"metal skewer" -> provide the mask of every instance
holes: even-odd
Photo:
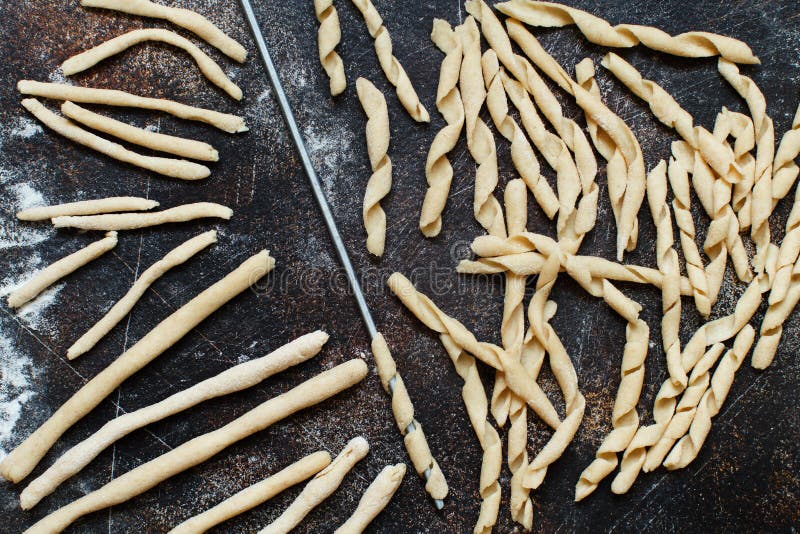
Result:
[[[316,201],[322,213],[327,228],[334,245],[338,257],[345,271],[359,309],[371,339],[375,338],[378,333],[374,320],[368,307],[358,278],[338,229],[319,180],[314,169],[303,139],[298,127],[275,66],[268,51],[263,35],[254,13],[250,0],[240,0],[248,24],[255,40],[257,48],[267,71],[269,79],[299,155]],[[441,510],[444,504],[442,499],[434,499],[434,503],[437,509]],[[395,378],[389,382],[390,394],[394,392]],[[412,432],[417,429],[412,422],[405,431]],[[427,481],[430,477],[430,468],[423,473]]]

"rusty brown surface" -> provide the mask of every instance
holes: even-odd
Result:
[[[267,246],[278,261],[267,288],[239,296],[123,386],[62,438],[31,476],[39,475],[59,455],[118,413],[145,406],[244,360],[261,355],[303,333],[322,327],[332,338],[319,357],[247,391],[210,402],[125,437],[29,513],[16,507],[21,486],[0,482],[1,531],[18,532],[56,508],[194,436],[212,430],[259,403],[324,369],[353,357],[371,358],[365,331],[336,268],[336,260],[236,2],[188,0],[177,3],[206,14],[251,51],[247,63],[239,67],[206,44],[200,44],[245,91],[240,105],[204,80],[187,54],[157,44],[140,45],[74,78],[77,84],[123,89],[244,115],[252,131],[230,136],[206,126],[153,113],[118,109],[101,110],[134,124],[211,142],[221,153],[209,180],[184,184],[113,162],[46,132],[18,135],[29,123],[14,87],[17,79],[58,80],[58,66],[65,58],[129,29],[167,24],[77,6],[75,0],[3,3],[0,62],[0,190],[3,240],[33,230],[40,239],[0,250],[3,285],[91,241],[95,237],[14,222],[19,184],[28,184],[51,203],[122,194],[146,195],[168,206],[203,200],[225,203],[236,211],[230,223],[183,224],[123,234],[115,251],[68,278],[36,319],[0,308],[3,358],[18,360],[29,383],[25,388],[5,387],[6,397],[28,392],[12,434],[0,442],[5,452],[25,438],[78,388],[169,313],[259,249]],[[503,280],[457,276],[452,269],[479,228],[472,218],[473,164],[462,140],[452,154],[456,175],[440,238],[426,241],[416,229],[424,188],[424,157],[442,121],[433,106],[441,56],[428,38],[434,16],[457,24],[466,15],[460,2],[378,2],[400,58],[432,116],[431,125],[415,124],[398,104],[376,61],[369,36],[354,6],[338,1],[348,88],[340,98],[332,100],[316,55],[316,23],[311,1],[255,2],[259,18],[356,267],[365,276],[368,300],[398,362],[433,450],[451,486],[445,510],[435,512],[415,475],[408,474],[396,497],[370,529],[376,532],[469,532],[477,516],[480,451],[461,403],[460,381],[436,337],[404,310],[382,285],[395,269],[412,276],[420,288],[484,340],[499,341]],[[699,458],[684,471],[643,475],[627,496],[613,496],[606,480],[585,503],[572,503],[574,484],[608,429],[624,340],[624,322],[563,277],[553,292],[559,310],[553,322],[574,361],[587,402],[586,416],[571,448],[550,469],[544,486],[533,494],[536,531],[790,530],[800,523],[797,317],[791,317],[774,366],[760,374],[745,364]],[[335,454],[353,435],[365,435],[372,449],[332,498],[309,515],[299,531],[329,532],[349,515],[363,490],[385,464],[408,460],[374,371],[364,383],[329,402],[281,422],[121,506],[87,516],[74,524],[74,531],[162,532],[308,453],[324,448]],[[764,89],[779,135],[789,126],[798,98],[800,32],[797,2],[671,2],[575,2],[614,21],[656,24],[671,32],[702,28],[746,39],[763,61],[763,67],[743,69]],[[365,252],[360,203],[369,170],[363,135],[365,119],[355,94],[356,77],[366,76],[387,94],[392,130],[393,190],[383,203],[389,221],[386,256],[378,262]],[[717,74],[714,60],[681,60],[640,49],[621,52],[650,78],[658,81],[708,128],[722,105],[743,112],[744,105]],[[211,226],[220,228],[220,243],[165,276],[94,350],[70,364],[64,350],[125,291],[136,275],[177,244]],[[648,168],[667,156],[674,134],[654,121],[648,109],[599,68],[598,80],[610,106],[632,125],[642,144]],[[660,294],[655,288],[624,287],[625,292],[642,303],[652,336],[641,415],[650,422],[652,400],[666,373],[659,341]],[[587,43],[572,29],[536,33],[568,69],[587,54],[598,60],[604,51]],[[255,531],[277,516],[300,491],[298,486],[224,525],[220,531]],[[602,172],[600,218],[581,251],[612,258],[615,230]],[[654,228],[646,208],[640,213],[640,247],[627,260],[654,266]],[[504,466],[498,532],[520,531],[508,517],[508,471]],[[741,289],[729,275],[715,315],[728,313]],[[529,453],[534,454],[550,437],[547,428],[532,419]],[[498,139],[502,185],[513,176],[506,142]],[[529,228],[553,235],[553,226],[532,206]],[[773,233],[779,238],[790,206],[784,201],[773,216]],[[683,331],[686,337],[700,322],[686,301]],[[582,123],[582,116],[567,98],[561,98],[568,113]],[[554,381],[545,373],[543,388],[558,399]],[[490,385],[494,374],[484,369],[483,380]],[[708,221],[697,213],[699,228]]]

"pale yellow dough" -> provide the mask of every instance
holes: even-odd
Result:
[[[40,427],[0,462],[0,475],[15,483],[26,477],[63,433],[94,408],[123,382],[173,345],[211,314],[269,272],[274,266],[274,260],[265,249],[246,260],[232,272],[196,296],[161,322],[102,371],[83,386],[68,400]]]
[[[18,308],[33,299],[54,283],[107,252],[115,247],[117,243],[117,232],[109,232],[104,239],[95,242],[53,263],[41,271],[32,279],[10,293],[7,299],[9,307]]]
[[[314,0],[314,5],[316,17],[319,23],[318,36],[318,50],[320,62],[329,78],[329,86],[331,95],[336,96],[342,93],[346,87],[346,79],[343,61],[335,50],[341,39],[341,32],[337,10],[333,4],[333,0]]]
[[[187,180],[195,180],[205,178],[210,175],[210,169],[202,165],[190,161],[147,156],[129,150],[118,144],[107,140],[79,127],[70,121],[54,113],[45,107],[37,100],[32,97],[21,101],[22,106],[49,128],[66,138],[72,141],[120,161],[158,173],[165,176]]]
[[[81,0],[81,6],[100,8],[118,11],[139,16],[148,17],[166,20],[195,34],[233,59],[241,63],[245,61],[248,52],[243,46],[227,35],[202,15],[188,9],[166,6],[146,0]]]
[[[238,116],[190,106],[169,100],[143,97],[117,90],[82,87],[55,83],[48,83],[29,80],[20,80],[17,85],[18,91],[23,94],[52,99],[111,106],[129,107],[161,111],[183,119],[207,123],[229,133],[236,133],[248,131],[243,118]]]
[[[230,80],[219,65],[189,40],[171,31],[161,29],[147,28],[134,30],[104,42],[86,51],[69,58],[61,65],[62,71],[68,76],[87,70],[107,58],[117,54],[137,44],[148,41],[156,41],[166,43],[182,49],[190,54],[205,77],[214,84],[221,88],[230,96],[236,100],[242,100],[242,90]]]
[[[59,532],[81,517],[89,513],[122,503],[152,488],[171,477],[205,461],[237,442],[297,412],[320,403],[348,388],[357,384],[367,375],[367,366],[362,360],[354,359],[317,375],[286,392],[263,403],[222,427],[186,442],[164,454],[119,476],[100,488],[55,511],[26,530],[27,534]]]
[[[108,197],[106,198],[87,200],[55,205],[34,207],[20,211],[16,215],[19,220],[32,221],[40,221],[62,216],[91,215],[116,212],[139,211],[146,211],[159,206],[159,202],[153,200],[137,197]]]
[[[391,465],[384,468],[370,485],[362,496],[354,513],[333,534],[361,534],[372,521],[388,504],[392,497],[399,487],[406,471],[406,464]]]
[[[219,160],[219,154],[212,146],[204,142],[167,135],[135,127],[85,109],[71,102],[64,102],[61,107],[62,113],[75,121],[91,128],[114,136],[124,141],[155,150],[168,153],[187,158],[214,162]]]
[[[55,228],[75,228],[83,230],[129,230],[177,222],[184,222],[204,218],[217,218],[228,220],[232,217],[233,212],[230,208],[214,203],[201,202],[174,207],[156,212],[111,214],[78,216],[61,216],[51,219]]]
[[[325,332],[317,331],[301,337],[260,358],[240,364],[184,390],[174,394],[159,402],[119,416],[105,424],[102,428],[64,453],[54,464],[27,486],[19,496],[22,509],[30,509],[67,479],[80,471],[104,450],[123,437],[138,429],[186,410],[203,402],[249,388],[286,369],[310,359],[320,351],[329,337]]]

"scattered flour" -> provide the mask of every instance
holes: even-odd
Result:
[[[44,131],[38,123],[27,117],[19,117],[18,124],[11,129],[9,133],[10,137],[16,137],[28,139]]]
[[[48,308],[56,302],[58,295],[65,285],[64,283],[60,283],[46,290],[30,302],[21,307],[17,312],[17,316],[28,326],[35,332],[50,336],[55,334],[55,322],[45,313]]]
[[[43,195],[27,183],[19,183],[8,187],[8,191],[12,192],[16,197],[13,209],[3,215],[0,221],[0,250],[13,247],[28,247],[46,240],[52,232],[50,228],[44,225],[18,221],[14,215],[15,211],[35,206],[47,204]],[[0,183],[4,182],[5,175],[0,170]]]
[[[314,122],[304,128],[304,137],[309,154],[316,170],[319,174],[324,186],[327,200],[332,204],[336,204],[337,190],[342,191],[340,180],[341,168],[348,158],[352,158],[354,154],[351,148],[355,137],[353,133],[347,130],[338,130],[333,127],[322,127]]]
[[[30,382],[35,372],[31,359],[21,351],[17,349],[11,338],[0,329],[0,459],[4,458],[7,454],[5,447],[21,415],[23,405],[31,399],[34,395]]]

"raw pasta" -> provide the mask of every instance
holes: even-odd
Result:
[[[402,482],[406,469],[405,464],[390,465],[384,468],[370,485],[362,496],[354,513],[347,521],[336,530],[334,534],[360,534],[387,505]]]
[[[263,403],[222,427],[186,442],[164,454],[119,476],[100,488],[55,511],[39,521],[26,531],[27,534],[49,533],[62,530],[83,515],[121,503],[148,490],[167,479],[207,460],[231,445],[297,412],[321,402],[357,384],[366,376],[367,366],[362,360],[354,359],[317,375],[286,392]]]
[[[371,347],[381,381],[384,388],[391,398],[392,409],[398,428],[403,436],[406,449],[417,473],[426,480],[426,490],[433,499],[444,499],[448,492],[448,486],[440,467],[432,455],[423,431],[422,426],[414,417],[414,409],[401,375],[397,372],[396,365],[388,346],[382,334],[378,333],[372,340]]]
[[[786,280],[788,288],[781,298],[770,303],[760,328],[760,336],[753,353],[752,366],[757,369],[766,369],[773,361],[783,333],[783,325],[800,301],[800,261],[796,261],[791,270],[790,278]],[[774,291],[774,287],[769,296],[771,297]]]
[[[420,101],[418,96],[411,83],[406,72],[398,60],[393,54],[392,42],[388,31],[384,25],[380,15],[370,0],[351,0],[361,13],[370,34],[374,40],[374,46],[381,67],[386,77],[391,84],[396,87],[399,101],[415,121],[422,122],[429,122],[430,118],[427,111]]]
[[[791,129],[786,132],[783,136],[775,154],[773,168],[772,186],[773,208],[775,204],[789,193],[797,178],[800,173],[800,169],[794,161],[800,154],[800,105],[798,107],[793,120]]]
[[[12,291],[6,299],[10,308],[18,308],[33,299],[54,283],[107,252],[115,247],[117,243],[117,232],[109,232],[104,239],[95,242],[55,262],[44,269],[20,287]]]
[[[228,36],[207,19],[196,12],[186,9],[161,5],[147,0],[81,0],[81,5],[85,7],[93,7],[113,10],[140,16],[166,20],[195,34],[233,59],[241,63],[245,61],[247,52],[243,46]]]
[[[184,222],[204,218],[220,218],[228,221],[234,212],[229,208],[216,203],[200,202],[199,203],[187,204],[167,209],[160,212],[111,214],[84,216],[62,216],[53,218],[52,222],[55,228],[67,227],[85,230],[129,230],[177,222]]]
[[[28,98],[21,101],[22,106],[49,128],[68,139],[117,160],[167,176],[187,180],[195,180],[205,178],[210,175],[210,169],[202,165],[189,161],[147,156],[128,150],[121,145],[107,140],[79,127],[70,121],[50,111],[34,98]]]
[[[301,337],[260,358],[242,363],[152,405],[122,415],[108,422],[98,431],[66,452],[44,473],[31,482],[19,496],[22,509],[30,509],[68,478],[76,474],[108,447],[123,437],[140,428],[186,410],[203,402],[249,388],[286,369],[310,359],[320,351],[328,339],[328,335],[320,330]]]
[[[207,123],[229,133],[236,133],[248,131],[243,118],[237,116],[206,109],[193,107],[169,100],[143,97],[117,90],[82,87],[55,83],[47,83],[29,80],[20,80],[17,85],[18,91],[23,94],[38,96],[45,98],[111,106],[129,107],[161,111],[183,119],[192,120]]]
[[[707,32],[687,32],[673,36],[657,28],[642,25],[622,24],[612,26],[606,21],[588,12],[557,3],[531,0],[512,0],[496,4],[495,8],[506,15],[512,17],[532,26],[551,27],[561,27],[575,24],[581,32],[590,42],[608,47],[629,48],[640,44],[654,50],[681,57],[710,57],[719,55],[737,63],[752,64],[759,64],[760,60],[754,54],[746,43],[733,38]]]
[[[93,129],[112,135],[124,141],[155,150],[172,154],[183,157],[205,161],[219,161],[219,154],[212,146],[204,142],[167,135],[135,127],[85,109],[71,102],[64,102],[61,107],[62,114]]]
[[[351,440],[331,463],[330,465],[315,475],[289,507],[274,521],[259,532],[259,534],[286,534],[296,527],[306,516],[309,512],[336,491],[349,471],[369,452],[369,446],[365,438],[359,436]]]
[[[333,4],[333,0],[314,0],[315,16],[320,24],[318,31],[318,49],[320,62],[329,78],[329,86],[331,95],[336,96],[342,93],[346,87],[346,79],[342,58],[334,51],[341,39],[341,32],[337,10]]]
[[[356,83],[359,100],[368,118],[365,135],[372,172],[367,184],[362,211],[364,224],[367,234],[367,248],[369,252],[377,256],[382,256],[385,248],[386,220],[385,213],[380,205],[380,201],[390,192],[392,180],[392,163],[387,154],[390,140],[388,111],[385,100],[381,92],[370,82],[364,78],[358,78]]]
[[[290,465],[273,475],[238,492],[210,509],[183,522],[171,530],[168,534],[200,534],[231,518],[247,511],[267,501],[276,495],[310,477],[329,465],[331,461],[330,454],[326,451],[318,451],[307,456]]]
[[[440,234],[442,223],[442,214],[448,198],[453,176],[453,170],[447,156],[457,143],[464,124],[464,109],[458,84],[463,52],[460,40],[447,22],[441,19],[434,19],[431,37],[434,42],[446,55],[441,65],[436,102],[437,108],[447,123],[436,135],[429,149],[425,166],[426,178],[428,185],[421,211],[419,225],[420,231],[427,237],[434,237]]]
[[[129,290],[108,312],[72,345],[67,349],[67,358],[72,360],[88,351],[117,324],[127,315],[136,303],[150,286],[167,271],[176,266],[184,263],[199,252],[217,241],[217,232],[213,230],[199,235],[183,243],[174,249],[142,273]]]
[[[196,296],[161,322],[80,389],[56,411],[53,415],[0,463],[0,475],[15,483],[27,476],[63,433],[93,409],[126,379],[138,371],[170,347],[211,314],[274,268],[274,260],[265,249],[246,260],[232,272]]]
[[[134,30],[104,42],[86,51],[69,58],[61,65],[62,71],[68,76],[87,70],[107,58],[117,54],[137,44],[148,41],[154,41],[166,43],[184,50],[192,57],[201,71],[208,80],[222,89],[230,96],[236,100],[242,100],[242,90],[230,80],[218,64],[189,40],[171,31],[154,28],[146,28]]]
[[[16,213],[18,220],[33,221],[41,221],[60,216],[90,215],[115,212],[138,211],[146,211],[159,206],[159,202],[153,200],[137,197],[109,197],[105,198],[80,201],[62,204],[29,208]]]

